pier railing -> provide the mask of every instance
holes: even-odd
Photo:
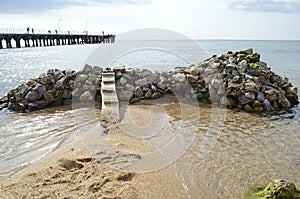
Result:
[[[104,34],[104,32],[100,33],[91,32],[85,31],[79,32],[81,31],[59,31],[55,30],[53,33],[51,30],[36,29],[33,30],[21,28],[0,28],[0,49],[7,48],[35,47],[44,46],[66,45],[85,44],[114,43],[116,35],[110,34]]]

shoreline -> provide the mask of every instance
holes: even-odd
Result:
[[[34,197],[43,198],[49,198],[53,197],[60,198],[69,198],[80,197],[91,198],[95,197],[100,198],[179,198],[187,198],[187,196],[178,180],[170,168],[165,168],[155,172],[138,174],[122,172],[112,169],[91,156],[80,140],[63,146],[47,155],[31,165],[5,178],[0,181],[0,198],[30,198]]]

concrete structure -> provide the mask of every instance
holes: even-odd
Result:
[[[110,34],[106,35],[96,35],[78,34],[74,35],[68,34],[26,34],[4,33],[0,33],[0,49],[7,48],[21,48],[21,42],[22,40],[25,44],[24,48],[25,47],[33,47],[46,46],[65,45],[84,44],[89,43],[87,44],[109,43],[113,43],[115,40],[115,35]],[[4,40],[6,45],[2,45]]]

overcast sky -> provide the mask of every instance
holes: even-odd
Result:
[[[295,39],[300,40],[300,0],[1,0],[0,11],[0,20],[1,28],[7,27],[24,28],[28,26],[37,29],[45,29],[56,30],[60,24],[61,30],[73,30],[84,31],[85,27],[88,31],[95,31],[118,34],[134,29],[145,28],[164,28],[176,31],[194,39],[288,39],[293,40]]]

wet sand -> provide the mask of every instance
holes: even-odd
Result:
[[[150,198],[187,198],[182,186],[171,170],[166,168],[154,173],[146,173],[138,174],[126,172],[121,172],[110,168],[97,159],[94,159],[89,152],[80,141],[76,141],[55,151],[36,163],[24,169],[5,179],[0,182],[0,198]]]
[[[120,159],[125,165],[131,161],[125,160],[127,156],[117,155],[107,152],[102,157],[93,156],[87,141],[92,137],[87,137],[97,134],[97,131],[91,129],[91,134],[86,134],[85,137],[76,140],[71,143],[62,146],[32,165],[19,171],[8,177],[0,181],[0,198],[98,198],[126,198],[131,199],[138,198],[173,198],[188,198],[179,179],[177,179],[175,174],[171,167],[167,167],[154,172],[140,173],[126,172],[115,169],[109,165],[119,164]],[[151,146],[127,135],[121,132],[117,124],[105,123],[102,124],[110,131],[108,135],[111,142],[129,154],[137,151],[142,153],[152,151]],[[139,124],[144,125],[149,122],[146,118]]]

